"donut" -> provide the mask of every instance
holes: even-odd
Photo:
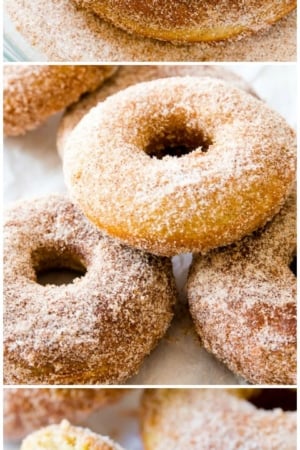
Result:
[[[4,347],[4,378],[6,384],[115,384],[123,382],[137,372],[144,358],[153,348],[166,331],[172,318],[175,299],[175,290],[170,259],[156,257],[122,245],[105,236],[89,223],[77,208],[66,198],[54,195],[43,198],[19,202],[8,210],[4,224]],[[74,279],[72,283],[58,286],[52,284],[42,285],[37,282],[38,275],[52,268],[65,268],[77,270],[82,276]]]
[[[4,66],[3,107],[4,135],[13,136],[23,135],[27,131],[35,128],[46,120],[51,115],[65,108],[65,107],[78,100],[83,93],[93,91],[117,70],[117,66],[91,66],[53,65],[49,66],[45,65],[8,65]]]
[[[297,431],[297,415],[295,411],[283,411],[280,407],[272,410],[258,408],[247,399],[247,392],[244,399],[242,395],[236,395],[235,390],[213,389],[147,389],[144,395],[142,403],[142,433],[145,450],[163,450],[167,449],[178,450],[210,450],[250,450],[254,449],[265,450],[296,450]],[[277,396],[275,391],[272,396]]]
[[[227,248],[217,249],[206,255],[195,255],[188,278],[187,292],[191,314],[197,331],[205,348],[226,364],[234,372],[255,384],[296,384],[296,277],[291,269],[296,253],[296,195],[294,191],[278,215],[262,229]]]
[[[279,61],[297,61],[297,14],[296,10],[272,26],[264,29],[254,34],[250,34],[239,39],[231,39],[224,41],[215,41],[176,45],[170,42],[147,38],[131,34],[113,26],[88,10],[77,7],[73,0],[34,0],[4,0],[4,31],[10,36],[12,26],[30,46],[31,53],[36,60],[61,61],[76,61],[121,62],[128,61],[170,62],[229,61]]]
[[[93,12],[102,18],[111,22],[116,26],[137,35],[168,41],[185,42],[217,41],[224,40],[246,33],[255,33],[285,16],[296,8],[297,4],[296,0],[280,0],[276,2],[269,0],[262,2],[258,0],[240,0],[217,2],[213,0],[158,0],[116,0],[73,0],[79,7],[84,8]]]
[[[132,85],[145,81],[150,81],[155,79],[172,77],[177,76],[206,76],[221,79],[257,97],[257,95],[252,88],[250,84],[234,73],[220,66],[202,65],[162,65],[158,66],[122,66],[114,77],[108,80],[98,89],[94,92],[84,96],[77,102],[68,107],[61,120],[58,132],[57,141],[58,153],[62,156],[64,147],[68,136],[73,129],[81,119],[90,109],[106,99],[109,96]]]
[[[120,446],[107,437],[101,436],[86,428],[72,426],[68,421],[64,420],[60,425],[51,425],[35,432],[28,436],[23,442],[21,446],[21,450],[123,450]]]
[[[80,423],[84,420],[94,411],[101,407],[114,402],[123,396],[127,389],[72,389],[52,388],[24,389],[11,388],[4,390],[4,436],[5,440],[9,440],[18,441],[33,431],[50,424],[57,423],[66,418],[73,423]]]
[[[213,248],[231,243],[265,224],[279,209],[290,192],[295,176],[295,133],[280,116],[254,97],[219,80],[203,77],[177,77],[141,83],[111,96],[91,110],[78,124],[69,136],[64,151],[64,170],[66,183],[73,200],[93,223],[108,234],[128,244],[155,254],[168,256],[191,251],[205,252]]]

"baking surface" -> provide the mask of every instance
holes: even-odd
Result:
[[[167,334],[152,353],[145,360],[138,374],[127,382],[131,385],[156,384],[195,384],[236,384],[245,382],[231,373],[227,368],[202,348],[193,327],[185,306],[184,284],[189,264],[191,260],[191,255],[180,255],[173,259],[175,273],[181,300],[178,306],[176,316]],[[65,193],[65,187],[62,173],[61,162],[56,151],[56,131],[60,115],[56,115],[40,128],[19,138],[9,138],[5,140],[4,151],[4,193],[5,205],[21,198],[29,198],[55,192]],[[280,66],[256,65],[232,65],[231,68],[251,82],[258,95],[271,106],[283,115],[292,126],[296,126],[296,68],[293,64]]]
[[[5,0],[4,4],[7,15],[4,20],[5,34],[5,57],[12,60],[41,61],[118,61],[296,61],[296,10],[273,26],[253,35],[226,41],[208,43],[204,42],[190,45],[179,45],[135,36],[116,28],[100,19],[92,14],[77,8],[72,0],[34,0]]]

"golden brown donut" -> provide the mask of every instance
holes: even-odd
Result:
[[[174,282],[170,260],[156,257],[122,245],[99,232],[68,199],[57,195],[43,198],[19,202],[7,211],[4,228],[4,379],[6,384],[119,384],[137,372],[145,356],[150,352],[165,333],[171,321],[175,296]],[[37,283],[37,274],[49,269],[62,267],[78,270],[82,276],[74,279],[72,283],[58,286],[52,284],[42,285]]]
[[[28,43],[33,46],[34,56],[52,61],[103,61],[120,62],[129,61],[170,62],[229,61],[297,61],[297,14],[296,10],[272,26],[267,27],[259,32],[239,39],[230,39],[225,41],[199,42],[201,43],[175,45],[171,42],[162,41],[133,35],[113,26],[88,10],[78,8],[73,0],[34,0],[3,0],[7,20],[4,25],[13,25]]]
[[[57,143],[58,152],[62,156],[63,152],[63,148],[70,133],[80,120],[89,110],[100,102],[105,100],[109,96],[132,85],[145,81],[176,76],[206,76],[221,79],[257,97],[250,84],[234,73],[220,66],[204,65],[163,65],[157,66],[154,65],[150,66],[122,66],[114,77],[108,80],[98,89],[93,93],[83,96],[79,101],[68,108],[63,116],[58,130]]]
[[[296,370],[296,278],[290,267],[296,254],[296,196],[294,191],[280,212],[264,229],[260,230],[227,248],[218,249],[205,256],[195,256],[190,271],[187,287],[190,308],[196,329],[205,348],[226,364],[233,371],[255,384],[296,384],[297,375]]]
[[[47,425],[58,423],[65,418],[75,424],[80,423],[84,420],[94,411],[116,401],[124,395],[127,391],[126,389],[100,389],[44,388],[32,389],[8,388],[4,390],[4,436],[5,440],[18,441],[33,431]]]
[[[163,450],[167,449],[178,450],[254,450],[296,450],[297,430],[297,412],[283,411],[280,407],[272,410],[258,409],[247,400],[235,395],[235,390],[213,389],[147,389],[144,394],[142,405],[142,433],[145,450]]]
[[[119,445],[107,437],[101,436],[86,428],[77,427],[73,426],[65,420],[59,425],[51,425],[35,432],[28,436],[23,442],[20,450],[123,450]]]
[[[15,136],[24,134],[27,131],[35,128],[42,123],[50,116],[78,100],[83,93],[93,91],[117,70],[117,66],[50,65],[8,65],[4,66],[3,107],[4,134],[8,136]]]
[[[208,0],[103,0],[72,0],[79,6],[92,11],[101,17],[111,22],[116,26],[135,34],[166,41],[187,42],[213,41],[224,40],[245,33],[254,33],[277,21],[296,8],[297,0],[263,0],[228,0],[222,1]]]
[[[67,141],[64,153],[64,171],[67,185],[73,199],[96,226],[130,245],[161,255],[174,255],[182,252],[197,251],[205,252],[212,248],[231,243],[265,224],[277,212],[289,193],[295,177],[295,133],[280,116],[254,97],[222,81],[204,77],[178,77],[152,81],[132,86],[108,98],[90,111],[75,128]]]

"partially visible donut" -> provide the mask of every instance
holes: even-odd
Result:
[[[172,77],[177,76],[206,76],[221,79],[257,97],[252,87],[245,80],[234,73],[220,66],[204,65],[162,65],[154,66],[122,66],[116,75],[105,82],[106,83],[94,92],[83,97],[76,103],[69,107],[63,116],[58,130],[57,143],[58,152],[62,156],[64,147],[69,134],[81,119],[89,110],[100,102],[105,100],[109,96],[132,85],[145,81],[150,81],[155,79]]]
[[[177,62],[234,61],[285,61],[292,62],[297,60],[297,41],[296,37],[297,25],[297,11],[295,10],[276,24],[257,33],[243,38],[217,42],[203,42],[190,45],[178,45],[153,39],[141,38],[137,35],[133,35],[113,26],[85,9],[79,9],[72,0],[34,0],[4,0],[4,9],[12,23],[37,53],[50,61],[87,61],[87,54],[90,61],[138,62],[147,61],[151,63],[156,62]],[[5,22],[5,26],[11,24]],[[221,0],[227,3],[228,0]]]
[[[172,318],[175,290],[170,260],[156,257],[122,245],[101,234],[68,199],[58,196],[51,196],[39,199],[19,202],[8,210],[4,226],[4,376],[5,384],[114,384],[123,382],[137,372],[144,358],[153,348],[166,331]],[[75,269],[86,273],[69,284],[58,286],[49,284],[44,286],[37,283],[37,274],[44,270],[61,267]]]
[[[297,379],[296,362],[296,278],[290,267],[296,252],[296,195],[294,191],[280,212],[264,229],[260,230],[227,248],[216,249],[205,256],[195,255],[188,278],[187,291],[191,313],[198,333],[205,348],[226,364],[233,371],[255,384],[296,384]]]
[[[18,441],[33,431],[50,424],[58,423],[65,418],[69,420],[74,424],[80,423],[87,418],[89,414],[101,407],[114,402],[123,396],[128,391],[125,389],[102,389],[42,388],[34,389],[22,388],[8,388],[4,390],[4,411],[3,415],[4,427],[4,439],[9,440]]]
[[[147,389],[144,394],[142,405],[142,433],[145,450],[163,450],[167,449],[178,450],[255,450],[296,450],[297,433],[297,413],[293,411],[284,411],[279,408],[271,410],[258,409],[246,399],[248,395],[244,398],[235,395],[235,390],[213,389]]]
[[[3,85],[3,112],[4,134],[8,136],[17,136],[35,128],[46,120],[51,115],[63,109],[72,103],[78,100],[83,93],[93,91],[117,70],[117,66],[65,65],[6,65],[4,68]]]
[[[65,420],[59,425],[51,425],[35,432],[28,436],[23,442],[20,450],[123,450],[120,446],[109,438],[97,434],[86,428],[77,427],[73,426]]]
[[[290,192],[295,176],[295,133],[281,117],[256,98],[222,81],[204,77],[179,77],[152,81],[132,86],[108,98],[87,113],[70,135],[64,151],[64,171],[67,185],[72,197],[91,221],[102,230],[128,244],[157,254],[169,256],[183,252],[196,251],[204,252],[216,247],[232,243],[266,223],[279,209]]]
[[[297,0],[263,0],[236,0],[232,1],[200,0],[142,0],[72,0],[79,6],[92,11],[104,19],[111,21],[114,25],[135,34],[166,41],[189,42],[215,41],[228,39],[238,35],[257,32],[270,24],[274,23],[296,8]]]

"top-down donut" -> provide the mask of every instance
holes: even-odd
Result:
[[[224,0],[220,1],[212,0],[107,0],[73,0],[78,6],[91,10],[101,17],[112,22],[116,26],[138,35],[169,41],[188,42],[214,41],[227,39],[243,33],[255,32],[275,22],[296,8],[296,0]]]
[[[163,450],[167,449],[178,450],[276,450],[296,450],[297,432],[297,413],[293,411],[284,411],[279,407],[271,410],[259,409],[247,400],[248,396],[247,389],[244,398],[241,390],[207,389],[151,389],[145,391],[142,407],[142,431],[145,450]],[[276,396],[276,390],[272,395]]]
[[[277,216],[263,229],[226,248],[217,249],[205,256],[195,255],[188,280],[187,290],[191,312],[196,328],[206,349],[207,349],[228,365],[230,369],[255,384],[295,384],[297,375],[296,364],[296,277],[290,268],[296,253],[296,197],[294,192]]]
[[[251,85],[238,75],[220,66],[202,65],[161,65],[157,66],[122,66],[116,75],[108,80],[98,89],[94,92],[84,96],[77,102],[69,107],[63,116],[59,128],[57,138],[57,148],[61,157],[63,154],[63,149],[67,139],[72,130],[86,113],[100,102],[105,100],[109,96],[132,85],[145,81],[150,81],[155,79],[172,77],[177,76],[197,76],[201,77],[206,76],[221,79],[257,97]]]
[[[28,436],[22,443],[21,450],[123,450],[120,446],[109,438],[97,434],[86,428],[77,427],[73,426],[65,420],[59,425],[51,425],[35,432]]]
[[[91,221],[110,235],[114,236],[133,246],[163,255],[170,255],[192,251],[204,251],[233,242],[263,225],[277,212],[289,193],[295,177],[295,133],[280,116],[259,100],[241,90],[219,80],[202,77],[178,77],[137,84],[111,96],[88,113],[73,130],[67,141],[64,154],[64,170],[67,184],[73,198]]]
[[[53,65],[49,66],[45,65],[7,65],[4,68],[3,109],[4,134],[8,136],[15,136],[23,134],[27,131],[33,129],[45,121],[48,117],[64,108],[74,102],[78,100],[83,93],[93,91],[117,70],[117,66],[113,66]]]
[[[153,348],[166,331],[172,318],[175,293],[171,262],[165,258],[159,258],[122,245],[105,236],[94,227],[69,200],[57,195],[44,198],[20,202],[7,211],[4,230],[4,379],[6,384],[77,384],[104,383],[111,384],[123,382],[130,376],[137,372],[144,358]],[[42,285],[37,282],[37,275],[45,270],[60,267],[78,269],[82,276],[77,278],[71,283],[58,286],[52,284]]]
[[[58,423],[64,419],[69,419],[73,424],[82,423],[93,412],[98,409],[116,401],[126,393],[127,389],[97,389],[47,388],[33,389],[25,388],[21,389],[15,388],[4,389],[3,427],[5,440],[11,440],[16,441],[24,437],[33,431],[50,424]]]

